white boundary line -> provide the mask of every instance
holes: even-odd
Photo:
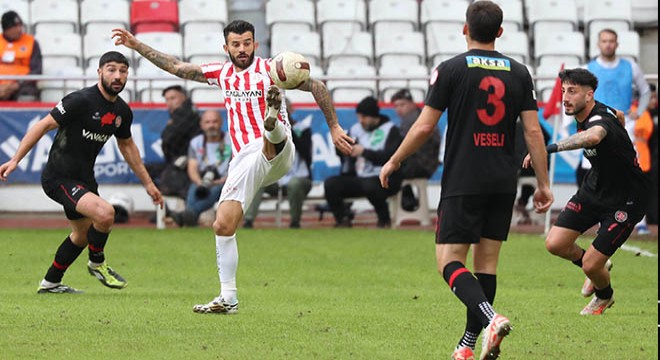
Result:
[[[632,252],[639,256],[656,257],[657,257],[657,254],[655,254],[646,250],[642,249],[638,247],[632,246],[625,244],[623,244],[620,248],[623,250],[627,251]]]

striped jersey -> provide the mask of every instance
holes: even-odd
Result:
[[[228,132],[230,136],[233,156],[237,155],[247,144],[262,137],[264,132],[264,119],[266,111],[266,94],[269,87],[273,83],[269,73],[271,59],[265,59],[255,56],[253,63],[245,70],[238,72],[231,61],[220,63],[211,63],[202,65],[202,71],[209,84],[220,87],[224,96],[228,120]],[[279,118],[286,127],[290,128],[283,95]]]

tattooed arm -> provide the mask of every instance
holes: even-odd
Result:
[[[594,126],[586,130],[575,134],[574,134],[567,138],[559,141],[556,143],[557,151],[566,151],[584,148],[590,148],[595,146],[603,140],[607,134],[607,130],[601,126]]]
[[[113,29],[112,39],[115,38],[115,45],[123,45],[138,52],[138,53],[158,67],[180,78],[206,83],[207,82],[199,65],[184,62],[173,56],[158,51],[136,39],[133,34],[123,29]]]
[[[335,147],[346,155],[350,155],[353,142],[355,141],[351,137],[346,134],[339,124],[335,109],[331,97],[330,93],[324,83],[318,80],[313,79],[309,79],[302,84],[298,89],[312,93],[317,104],[318,104],[324,115],[332,136]]]

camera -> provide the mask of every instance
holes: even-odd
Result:
[[[208,196],[210,189],[213,185],[213,181],[219,177],[219,175],[215,167],[209,166],[202,171],[202,181],[201,185],[199,185],[195,191],[195,196],[198,198],[204,198]]]

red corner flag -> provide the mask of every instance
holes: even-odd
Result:
[[[543,115],[544,118],[547,119],[552,116],[560,113],[561,109],[562,94],[561,91],[561,81],[559,77],[557,77],[550,97],[544,108]],[[559,71],[561,72],[564,68],[563,62]]]

